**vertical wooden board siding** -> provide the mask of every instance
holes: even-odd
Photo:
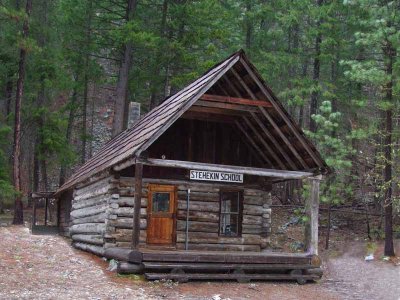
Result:
[[[59,199],[59,222],[60,234],[65,236],[69,236],[70,216],[71,209],[72,203],[72,196],[73,198],[72,192],[68,192],[63,193]]]
[[[177,209],[176,213],[177,223],[176,228],[179,239],[177,244],[177,248],[182,247],[178,245],[184,244],[186,225],[187,189],[191,189],[190,197],[189,224],[189,250],[203,249],[245,251],[259,251],[267,246],[266,240],[269,235],[271,219],[270,198],[270,193],[259,189],[251,188],[243,188],[243,196],[244,209],[243,216],[242,235],[246,238],[241,238],[218,237],[219,221],[219,195],[220,187],[213,184],[190,182],[183,182],[181,183],[176,183],[177,189]],[[133,205],[133,196],[125,196],[120,195],[111,199],[116,219],[123,219],[124,212],[129,212]],[[156,183],[158,179],[153,179],[143,178],[142,194],[141,205],[142,210],[148,208],[148,201],[147,197],[149,189],[149,182]],[[139,245],[146,246],[147,215],[142,211],[140,215],[141,220]],[[115,245],[122,245],[129,242],[129,235],[126,231],[122,237],[120,229],[117,229],[114,239]],[[133,195],[134,191],[133,184],[133,179],[121,177],[119,186],[125,190],[129,189],[130,193]],[[168,185],[168,180],[162,179],[162,184]],[[205,236],[199,239],[197,235],[205,233]],[[191,241],[190,237],[195,237],[194,242]],[[207,243],[207,236],[210,237]]]

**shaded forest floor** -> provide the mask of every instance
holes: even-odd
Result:
[[[140,277],[128,276],[120,276],[107,270],[108,263],[93,255],[71,248],[69,240],[58,236],[35,236],[30,234],[27,228],[20,226],[0,227],[0,299],[211,299],[218,295],[223,299],[398,299],[400,295],[400,266],[379,260],[382,250],[382,243],[376,243],[375,256],[379,259],[369,262],[364,261],[367,243],[359,240],[348,241],[330,251],[323,253],[325,270],[323,278],[319,283],[302,285],[291,282],[256,282],[248,284],[240,284],[232,282],[191,282],[184,284],[165,282],[154,283],[143,281]],[[400,252],[400,241],[396,240],[396,248]]]

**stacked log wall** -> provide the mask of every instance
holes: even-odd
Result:
[[[140,216],[140,246],[144,246],[146,242],[147,216],[148,188],[150,183],[165,184],[172,184],[177,186],[177,200],[176,249],[185,249],[186,233],[187,192],[190,187],[189,224],[189,250],[216,250],[239,251],[260,251],[268,246],[271,221],[271,200],[269,191],[265,191],[257,189],[239,187],[243,192],[243,212],[242,233],[240,237],[227,237],[219,236],[220,189],[226,186],[216,184],[177,182],[171,182],[167,180],[143,179],[143,183]],[[132,235],[134,200],[134,178],[121,177],[114,192],[111,196],[109,213],[107,217],[106,247],[131,247]]]
[[[110,202],[112,193],[114,189],[114,183],[115,181],[113,176],[106,176],[106,177],[93,181],[87,184],[76,187],[73,194],[70,217],[70,224],[69,233],[75,247],[87,251],[92,252],[98,255],[103,255],[105,246],[105,236],[108,229],[108,225],[107,222],[110,209]]]

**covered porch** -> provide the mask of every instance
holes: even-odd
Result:
[[[247,282],[251,280],[296,280],[300,283],[319,279],[322,274],[320,267],[321,261],[318,255],[318,219],[319,197],[319,183],[323,176],[307,172],[212,164],[195,162],[149,158],[140,157],[129,163],[135,164],[134,191],[134,201],[132,247],[128,248],[115,247],[106,249],[104,254],[107,258],[119,260],[118,273],[137,273],[144,274],[146,278],[151,280],[166,279],[171,279],[184,282],[188,280],[208,280],[217,279],[236,280],[240,282]],[[263,177],[266,178],[266,182],[274,182],[295,179],[308,180],[311,186],[311,195],[306,201],[306,213],[308,217],[304,238],[306,249],[304,253],[287,253],[264,250],[260,252],[252,251],[229,251],[221,244],[221,251],[193,250],[186,244],[186,248],[165,247],[150,245],[143,245],[140,241],[140,201],[143,197],[142,192],[143,177],[143,166],[192,170],[202,170],[214,172],[223,172]],[[186,229],[190,228],[191,222],[189,218],[186,221]],[[124,165],[116,166],[116,171]],[[189,216],[189,208],[186,214]]]

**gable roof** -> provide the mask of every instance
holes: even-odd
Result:
[[[319,169],[328,169],[318,152],[309,140],[304,135],[300,128],[295,123],[276,98],[253,66],[246,57],[242,49],[232,55],[209,70],[199,78],[175,94],[167,98],[159,105],[142,117],[133,127],[122,132],[108,142],[92,157],[75,172],[58,190],[55,194],[58,194],[89,178],[118,164],[134,157],[137,157],[151,145],[156,140],[206,92],[231,69],[232,72],[234,64],[241,64],[245,67],[255,83],[259,85],[259,89],[265,93],[275,109],[279,114],[283,114],[283,119],[295,133],[295,134],[307,151],[312,157]]]

